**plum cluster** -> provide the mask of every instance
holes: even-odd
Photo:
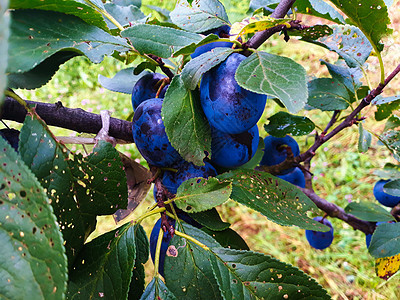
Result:
[[[206,178],[217,175],[217,169],[227,169],[236,168],[246,163],[253,157],[257,150],[259,141],[259,134],[257,123],[263,113],[267,97],[244,89],[238,85],[235,79],[235,71],[246,56],[234,52],[223,62],[205,73],[200,83],[200,103],[209,123],[211,130],[211,156],[204,159],[204,166],[197,166],[184,160],[169,142],[161,115],[161,110],[164,96],[167,88],[168,79],[163,75],[156,73],[147,74],[137,81],[132,91],[132,106],[134,110],[132,125],[133,138],[138,150],[149,165],[160,168],[164,171],[160,177],[161,185],[163,192],[169,195],[176,194],[179,186],[189,178],[200,177]],[[198,47],[191,57],[193,59],[217,47],[233,47],[233,42],[214,42]],[[164,233],[161,250],[160,262],[160,272],[162,275],[164,257],[170,238],[169,233]],[[159,220],[155,225],[150,239],[153,259],[154,261],[156,242],[161,222]],[[228,37],[230,26],[223,26],[205,34],[213,33],[223,37]],[[192,225],[199,226],[189,215],[176,209],[179,218]],[[158,202],[161,198],[155,186],[154,196]],[[175,168],[175,172],[168,170]],[[170,226],[174,226],[173,219]]]

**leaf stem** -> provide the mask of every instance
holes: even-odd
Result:
[[[4,92],[5,96],[11,97],[11,98],[15,100],[28,111],[30,112],[30,108],[27,104],[25,100],[24,100],[19,96],[12,91],[10,90],[5,90]]]
[[[138,219],[134,221],[135,223],[139,224],[146,218],[151,216],[155,214],[164,212],[166,210],[165,207],[160,207],[162,208],[158,208],[153,210],[149,212],[144,214],[138,218]]]
[[[154,266],[154,277],[157,277],[159,273],[158,271],[159,269],[159,260],[161,248],[162,241],[164,233],[164,231],[160,228],[157,241],[155,257]]]
[[[210,248],[203,244],[199,241],[194,238],[179,231],[175,230],[175,234],[192,242],[200,247],[206,251],[210,251]]]

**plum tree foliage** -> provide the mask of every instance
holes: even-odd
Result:
[[[333,238],[333,227],[326,217],[336,217],[366,234],[370,253],[376,260],[377,275],[386,279],[398,271],[400,251],[399,209],[400,183],[398,166],[388,165],[377,174],[382,179],[376,192],[378,201],[390,198],[391,213],[379,204],[370,202],[351,203],[344,209],[319,197],[313,189],[310,162],[323,144],[351,126],[359,126],[359,152],[366,152],[371,144],[371,133],[362,127],[364,107],[377,105],[376,120],[388,120],[382,134],[373,133],[399,161],[399,118],[392,112],[398,107],[399,95],[383,98],[380,93],[400,71],[400,65],[389,72],[383,69],[383,38],[391,34],[389,16],[390,0],[251,0],[247,19],[232,25],[222,3],[217,0],[178,0],[173,11],[154,7],[158,17],[143,14],[140,0],[0,0],[0,59],[1,119],[22,122],[21,131],[2,130],[0,141],[0,223],[1,229],[0,294],[8,299],[88,299],[94,298],[119,299],[329,299],[327,292],[313,279],[295,267],[264,254],[250,251],[244,240],[223,221],[216,207],[230,199],[248,207],[277,224],[305,229],[311,245],[319,249],[329,246]],[[100,84],[113,91],[130,94],[134,113],[132,122],[114,119],[56,105],[25,101],[12,91],[17,88],[32,89],[45,85],[63,63],[76,56],[85,56],[93,63],[99,63],[108,55],[129,65],[112,78],[99,77]],[[310,78],[300,64],[289,58],[269,53],[259,48],[278,32],[292,48],[291,39],[318,45],[336,53],[339,58],[336,63],[321,62],[329,70],[330,78]],[[94,150],[87,155],[71,152],[52,132],[46,124],[96,134]],[[128,214],[133,214],[135,220],[86,242],[95,228],[97,215],[112,215],[121,223]],[[134,142],[150,168],[144,168],[115,150],[116,139]],[[380,82],[372,83],[367,78],[366,61],[373,54],[380,62]],[[266,105],[273,102],[282,106],[282,111],[268,118],[263,130],[256,126]],[[153,183],[155,201],[143,215],[135,215],[135,208],[146,196]],[[326,112],[332,116],[328,124],[317,124],[301,114],[305,111]],[[157,214],[161,215],[149,239],[141,225],[141,220]],[[300,152],[295,137],[314,134],[314,142],[306,151]],[[299,14],[309,14],[330,25],[303,25],[297,18]],[[153,279],[146,283],[144,265],[149,258],[150,248],[155,267]],[[322,216],[310,218],[310,212]],[[384,222],[376,229],[376,222]]]

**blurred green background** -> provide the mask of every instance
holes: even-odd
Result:
[[[263,216],[231,201],[230,201],[219,208],[224,219],[232,224],[232,228],[242,235],[252,250],[263,252],[298,267],[312,276],[327,289],[334,299],[400,299],[400,276],[396,275],[386,282],[375,276],[374,259],[368,254],[363,233],[354,230],[347,224],[335,219],[331,220],[335,229],[335,237],[332,246],[322,251],[315,250],[308,245],[304,235],[304,231],[294,227],[283,227],[270,222]],[[373,139],[372,146],[367,153],[357,153],[358,132],[357,127],[348,129],[318,150],[317,154],[312,161],[312,170],[314,177],[314,188],[320,196],[343,207],[350,201],[375,201],[372,192],[373,185],[378,179],[372,173],[389,162],[395,162],[388,151],[377,144],[377,139]],[[61,101],[64,106],[83,109],[95,113],[105,110],[111,111],[113,117],[127,119],[132,112],[130,95],[114,93],[101,87],[97,80],[99,74],[110,77],[127,66],[107,56],[101,64],[96,65],[81,57],[77,57],[64,64],[48,84],[42,88],[30,91],[17,90],[18,94],[29,100],[51,102]],[[264,49],[269,52],[290,57],[302,65],[310,76],[320,77],[329,76],[326,68],[320,65],[320,58],[333,63],[338,57],[322,48],[294,40],[285,43],[281,37],[275,36],[264,45]],[[400,19],[400,5],[396,4],[391,9],[394,34],[385,41],[386,47],[383,53],[387,75],[400,61],[400,48],[398,27]],[[244,18],[250,1],[227,0],[223,1],[232,23]],[[306,111],[302,113],[312,119],[322,129],[330,118],[330,113],[315,111]],[[263,128],[263,123],[268,123],[267,118],[281,109],[272,102],[269,102],[259,123],[260,133],[263,138],[267,135]],[[172,10],[174,6],[173,1],[146,0],[143,3],[143,11],[157,17],[158,13],[144,5],[157,5]],[[94,236],[116,227],[112,217],[101,217]],[[373,86],[377,86],[379,66],[375,57],[368,60],[369,66],[368,73]],[[146,165],[133,144],[117,146],[118,150]],[[151,191],[130,219],[135,218],[145,211],[147,207],[154,203]],[[385,122],[377,123],[370,118],[365,121],[365,128],[375,133],[382,132]],[[384,97],[399,94],[400,88],[400,80],[396,79],[384,93]],[[311,136],[296,138],[303,151],[314,142]],[[157,216],[144,220],[143,225],[149,234]],[[76,135],[76,133],[54,128],[55,135]],[[305,24],[315,23],[319,21],[309,17],[300,16]],[[148,277],[153,273],[151,260],[146,264]],[[368,116],[372,116],[376,108],[370,107],[363,113]],[[70,150],[81,151],[79,147],[70,144]],[[21,125],[10,122],[6,123],[13,128]]]

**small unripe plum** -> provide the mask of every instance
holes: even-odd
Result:
[[[300,168],[296,167],[292,172],[286,174],[280,175],[278,175],[276,176],[292,184],[302,188],[305,188],[305,183],[306,183],[305,179],[304,174]]]
[[[145,158],[149,165],[160,167],[169,167],[183,160],[177,151],[173,148],[168,139],[162,119],[161,115],[162,99],[158,98],[154,98],[145,101],[140,104],[135,111],[132,123],[132,132],[134,141],[141,155]]]
[[[290,147],[294,157],[298,156],[300,154],[300,150],[298,145],[296,141],[291,136],[287,135],[282,138],[275,137],[270,135],[265,138],[264,141],[265,146],[264,150],[264,154],[260,163],[260,165],[268,166],[272,166],[280,163],[286,160],[287,156],[287,151],[286,146]],[[286,174],[293,171],[295,167],[282,171],[281,175],[282,174]]]
[[[179,186],[185,181],[191,178],[201,177],[205,178],[217,176],[217,172],[215,169],[210,163],[206,162],[204,166],[197,166],[192,163],[187,162],[183,162],[178,168],[177,172],[165,171],[162,180],[162,184],[167,188],[170,193],[176,194]]]
[[[219,166],[226,168],[233,168],[238,167],[248,162],[253,157],[257,150],[259,141],[259,133],[257,125],[254,125],[250,130],[237,134],[228,134],[211,127],[212,140],[211,141],[211,162]]]
[[[136,82],[133,88],[132,93],[132,106],[135,111],[139,105],[144,101],[156,97],[157,92],[159,88],[158,84],[160,80],[166,78],[166,76],[162,74],[156,73],[151,73],[143,76]],[[164,98],[167,89],[169,85],[166,85],[161,91],[158,98]]]
[[[313,219],[325,225],[330,227],[330,230],[327,232],[321,232],[310,230],[306,230],[306,236],[307,240],[312,247],[319,250],[323,250],[331,245],[334,237],[334,230],[332,225],[329,220],[325,219],[324,220],[322,216],[318,216]]]
[[[395,207],[396,205],[400,203],[400,197],[391,195],[386,193],[383,189],[385,184],[391,180],[379,180],[375,185],[373,189],[373,193],[377,201],[381,204],[388,207]]]
[[[16,151],[18,152],[19,139],[19,135],[20,133],[18,130],[14,129],[1,129],[0,132],[0,137],[4,138],[12,147]]]
[[[172,238],[170,233],[168,232],[164,232],[163,235],[160,252],[159,263],[159,267],[158,271],[163,277],[164,275],[164,267],[166,252],[169,246],[171,239]],[[150,252],[153,263],[155,262],[155,256],[158,237],[161,226],[161,217],[155,224],[152,230],[150,237]],[[175,224],[175,221],[171,219],[172,226],[176,225]]]
[[[203,110],[211,126],[223,132],[231,134],[236,134],[244,132],[255,126],[262,114],[266,103],[267,95],[258,94],[242,88],[237,83],[234,76],[239,65],[246,57],[237,53],[233,53],[223,62],[219,65],[213,68],[204,74],[200,86],[200,97]]]

